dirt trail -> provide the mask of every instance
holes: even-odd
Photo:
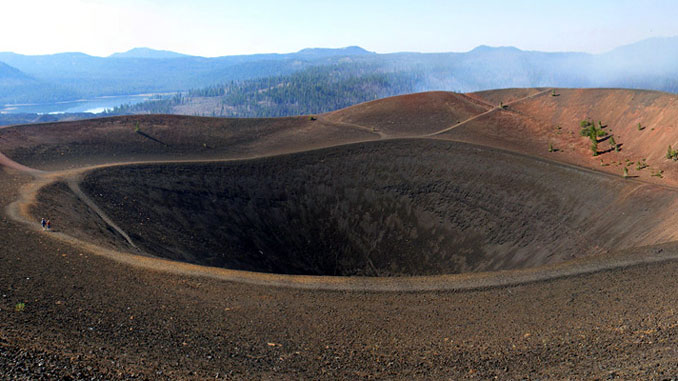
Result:
[[[11,160],[0,151],[0,165],[9,168],[35,176],[37,180],[30,184],[28,188],[24,188],[20,193],[20,200],[16,203],[11,204],[7,209],[7,213],[14,219],[20,219],[31,225],[30,219],[26,218],[28,206],[35,201],[35,198],[39,189],[61,178],[68,177],[66,183],[73,193],[105,222],[109,226],[120,234],[132,247],[137,248],[129,236],[116,224],[85,194],[81,190],[78,185],[79,180],[76,176],[67,177],[74,171],[48,172],[28,167]]]
[[[44,174],[45,172],[37,169],[31,168],[13,161],[1,152],[0,153],[0,166],[2,166],[16,170],[34,175]]]
[[[318,116],[317,118],[321,123],[332,126],[339,127],[344,127],[353,128],[369,132],[378,135],[382,139],[386,138],[389,136],[379,129],[373,128],[368,127],[352,123],[343,122],[331,121],[326,118],[322,116]]]
[[[415,137],[431,137],[439,135],[493,112],[499,110],[497,107],[484,100],[474,99],[474,100],[492,108],[484,112],[475,115],[467,119],[441,130],[419,136],[412,136]],[[377,134],[382,139],[393,137],[378,128],[372,128],[354,123],[331,121],[322,116],[318,116],[318,120],[325,124],[333,126],[342,127],[354,128]],[[505,103],[504,106],[509,106],[520,102],[529,99],[539,96],[546,93],[551,92],[551,88]]]
[[[70,177],[67,181],[68,188],[83,202],[102,219],[105,223],[116,231],[133,247],[137,250],[137,246],[133,242],[126,232],[125,232],[102,211],[90,198],[80,189],[79,184],[79,179],[75,177]]]
[[[495,107],[485,112],[476,115],[472,117],[453,125],[441,130],[425,135],[426,137],[430,137],[437,136],[463,125],[468,123],[481,117],[501,109]],[[520,102],[529,99],[534,98],[548,92],[552,92],[550,88],[545,90],[505,103],[504,106],[509,106]]]

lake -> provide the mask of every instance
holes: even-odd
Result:
[[[79,113],[84,112],[99,113],[123,104],[134,104],[142,102],[158,96],[165,98],[174,95],[174,93],[166,93],[164,94],[145,94],[118,96],[97,97],[97,98],[63,102],[36,104],[6,105],[0,106],[0,113],[29,113],[46,114],[69,113]]]

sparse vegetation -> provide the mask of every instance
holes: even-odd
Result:
[[[641,170],[646,168],[650,166],[646,163],[646,159],[641,159],[643,160],[639,160],[636,164],[636,170],[640,171]]]
[[[663,172],[665,171],[661,170],[657,170],[657,171],[652,173],[651,176],[661,178],[663,178]]]
[[[629,176],[628,168],[625,166],[623,169],[623,176],[624,178],[628,178]]]
[[[140,127],[139,122],[136,122],[134,130],[135,133],[140,133]]]
[[[675,161],[678,161],[678,150],[676,150],[672,149],[671,145],[669,145],[667,150],[666,157],[667,159],[671,159]]]
[[[589,137],[592,141],[595,140],[597,141],[598,137],[602,137],[607,135],[606,131],[602,130],[602,127],[597,127],[592,121],[584,120],[580,122],[581,129],[579,134],[582,136]]]
[[[25,309],[25,303],[21,302],[15,305],[15,311],[18,312],[23,312]]]
[[[551,96],[554,97],[558,96],[561,94],[557,94],[555,89],[552,89]]]
[[[591,144],[591,149],[594,157],[599,155],[598,148],[598,138],[608,135],[602,128],[602,123],[598,122],[600,127],[597,127],[592,121],[584,120],[580,122],[581,129],[579,135],[590,138]]]
[[[619,147],[614,138],[614,136],[610,136],[609,141],[610,146],[616,151],[614,152],[619,152]]]
[[[641,131],[645,129],[645,127],[640,124],[642,123],[638,123],[637,127],[638,131]]]
[[[548,152],[555,152],[556,150],[556,148],[555,150],[552,143],[549,143],[548,148]]]

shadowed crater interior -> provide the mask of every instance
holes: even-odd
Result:
[[[232,162],[130,165],[94,170],[79,185],[131,238],[138,247],[152,255],[199,264],[252,271],[290,274],[388,276],[444,274],[530,267],[591,254],[619,246],[622,227],[634,214],[635,203],[618,200],[628,183],[616,178],[509,153],[461,143],[430,140],[395,140],[349,145],[295,154]]]

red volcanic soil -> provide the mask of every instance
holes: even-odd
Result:
[[[502,103],[507,104],[517,100],[538,94],[549,89],[541,88],[516,88],[512,89],[492,90],[471,93],[466,95],[474,99],[477,99],[495,106],[498,106]]]
[[[628,168],[630,175],[650,182],[674,186],[678,185],[678,166],[674,161],[665,159],[668,147],[678,145],[678,96],[654,91],[610,89],[556,89],[557,96],[552,96],[549,90],[478,118],[446,133],[441,137],[498,147],[551,159],[567,162],[618,175],[622,174],[624,165]],[[600,155],[593,157],[588,139],[579,135],[581,120],[592,120],[596,123],[602,122],[604,129],[620,146],[620,152],[613,151],[606,137],[600,139],[599,147]],[[526,94],[526,89],[510,89],[476,93],[471,95],[490,101],[515,99]],[[645,161],[649,167],[637,170],[637,161]],[[547,152],[550,143],[558,152]],[[651,175],[663,171],[663,178]],[[637,129],[640,122],[642,130]]]
[[[326,114],[323,118],[332,121],[369,127],[381,132],[390,137],[419,136],[434,132],[463,121],[492,108],[493,106],[480,99],[470,97],[463,94],[444,92],[430,92],[405,95],[361,104]]]
[[[5,379],[669,379],[678,376],[678,281],[678,230],[675,222],[677,163],[663,157],[669,144],[678,144],[676,95],[653,92],[594,89],[590,90],[540,89],[510,89],[470,94],[426,93],[390,98],[311,118],[234,120],[155,115],[0,128],[0,207],[0,375]],[[586,138],[578,136],[580,119],[601,120],[623,149],[592,157]],[[281,264],[293,263],[295,273],[331,273],[342,258],[344,273],[370,277],[316,277],[245,273],[166,260],[160,257],[261,271],[285,271]],[[53,219],[54,231],[42,232],[36,220],[43,216]],[[651,167],[638,170],[630,162],[643,158]],[[620,162],[638,177],[622,179]],[[648,175],[663,168],[663,179]],[[249,257],[227,257],[238,250]],[[192,260],[207,252],[208,261]],[[549,142],[559,150],[548,153]],[[401,275],[392,279],[373,275]]]

